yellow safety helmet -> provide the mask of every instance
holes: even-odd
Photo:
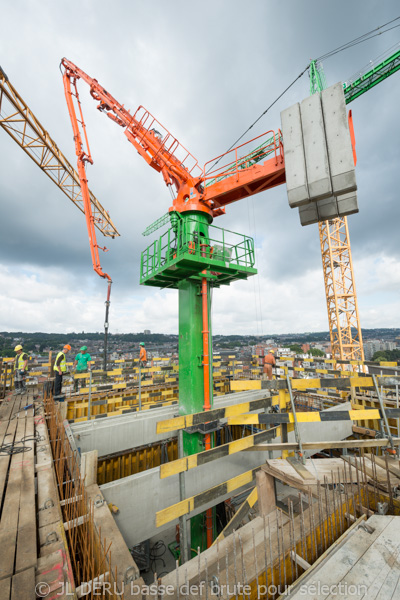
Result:
[[[23,350],[23,346],[21,345],[17,345],[16,347],[15,345],[14,351],[16,352],[20,350]]]
[[[276,353],[272,350],[268,351],[272,354],[274,354]]]

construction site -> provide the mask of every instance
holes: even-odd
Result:
[[[150,111],[110,92],[99,60],[59,58],[65,105],[56,108],[69,120],[69,148],[61,148],[46,127],[46,109],[39,111],[30,104],[29,89],[15,85],[4,55],[0,68],[0,135],[23,156],[12,185],[17,189],[27,163],[51,179],[55,202],[67,204],[86,224],[94,276],[103,279],[105,308],[102,353],[78,367],[88,346],[69,345],[31,358],[17,340],[14,355],[0,357],[0,600],[134,599],[275,600],[283,598],[396,600],[400,598],[400,361],[365,360],[348,220],[364,210],[359,188],[358,129],[368,126],[356,120],[358,97],[389,92],[400,68],[400,41],[348,81],[328,77],[328,58],[387,32],[398,37],[400,18],[375,18],[368,34],[359,25],[350,41],[338,35],[336,48],[308,62],[286,90],[275,89],[261,114],[228,150],[201,165],[192,153]],[[238,282],[250,286],[260,268],[255,239],[245,233],[224,228],[224,216],[232,205],[264,193],[264,201],[275,187],[297,218],[299,240],[304,229],[318,229],[330,347],[329,356],[310,356],[271,346],[256,353],[220,352],[213,350],[214,300],[228,285],[233,295]],[[105,270],[100,235],[118,243],[120,226],[89,186],[88,167],[95,169],[95,133],[87,114],[96,107],[115,135],[125,134],[134,169],[165,183],[164,215],[143,203],[140,209],[147,221],[136,280],[151,294],[172,289],[178,310],[179,352],[146,353],[144,342],[132,358],[117,356],[109,350],[113,301],[123,283]],[[270,122],[269,110],[277,102],[279,119]],[[70,234],[57,224],[58,245]],[[146,97],[162,92],[149,84]],[[86,63],[98,65],[98,71],[86,73]],[[65,313],[66,331],[74,331]]]

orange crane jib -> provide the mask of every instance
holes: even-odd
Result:
[[[133,114],[122,105],[93,78],[89,76],[73,63],[64,58],[60,61],[65,69],[64,80],[66,95],[70,95],[69,108],[72,103],[72,95],[77,97],[79,109],[80,105],[76,87],[76,83],[80,78],[90,86],[90,94],[98,103],[97,108],[119,125],[125,129],[124,133],[139,153],[151,167],[162,174],[166,185],[175,188],[176,196],[170,209],[180,212],[199,211],[207,213],[214,217],[224,213],[226,205],[286,182],[282,138],[281,132],[270,131],[210,161],[201,169],[196,159],[151,113],[141,106]],[[75,144],[82,145],[77,149],[77,155],[81,157],[81,162],[87,161],[92,162],[84,125],[83,126],[87,151],[83,150],[82,141],[74,131]],[[214,161],[224,162],[222,167],[213,170]],[[257,139],[260,145],[254,148]]]

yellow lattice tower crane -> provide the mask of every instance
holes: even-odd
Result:
[[[111,278],[102,272],[98,255],[98,249],[107,250],[97,245],[94,227],[98,229],[104,236],[114,238],[119,234],[108,213],[89,189],[89,199],[83,197],[78,173],[59,149],[57,145],[10,82],[6,74],[0,67],[0,125],[42,170],[66,195],[85,215],[87,222],[94,269],[102,277],[107,276],[109,280],[107,294],[106,307],[104,349],[104,369],[106,370],[107,357],[108,319],[110,299]]]
[[[60,150],[57,145],[12,85],[4,71],[0,68],[0,125],[57,186],[61,189],[72,202],[84,213],[84,208],[80,184],[79,175]],[[113,238],[120,235],[119,234],[108,213],[102,206],[92,192],[90,192],[91,207],[95,226],[104,236]]]
[[[332,353],[332,358],[346,360],[364,360],[364,356],[361,327],[359,316],[350,242],[347,217],[339,217],[332,220],[319,223],[319,231],[322,261]]]
[[[364,360],[364,354],[361,327],[360,323],[347,217],[337,217],[332,220],[319,222],[319,232],[331,344],[332,348],[332,357],[341,360]],[[400,69],[400,44],[396,44],[375,62],[371,61],[363,72],[358,72],[355,78],[344,84],[344,93],[346,104],[348,104],[389,77]],[[311,61],[309,70],[310,78],[310,95],[326,88],[326,81],[321,61]]]

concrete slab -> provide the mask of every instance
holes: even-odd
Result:
[[[300,105],[301,124],[303,133],[303,139],[308,189],[310,198],[314,201],[326,198],[332,197],[332,188],[329,165],[328,155],[320,94],[316,93],[303,100]]]
[[[336,596],[344,598],[362,598],[386,600],[393,600],[399,597],[400,587],[400,565],[399,561],[400,549],[400,516],[386,516],[374,515],[365,522],[371,529],[367,532],[361,524],[343,535],[340,543],[333,544],[325,556],[310,568],[291,586],[290,599],[297,600],[306,597],[312,597],[321,600],[328,600]]]
[[[295,105],[281,112],[281,127],[283,138],[285,161],[286,182],[289,205],[293,208],[300,206],[309,202],[310,200],[307,181],[305,157],[303,143],[303,136],[300,113],[300,106],[297,102]]]
[[[333,193],[336,195],[349,192],[353,192],[357,189],[353,155],[342,82],[338,83],[322,91],[321,96],[330,168]]]

